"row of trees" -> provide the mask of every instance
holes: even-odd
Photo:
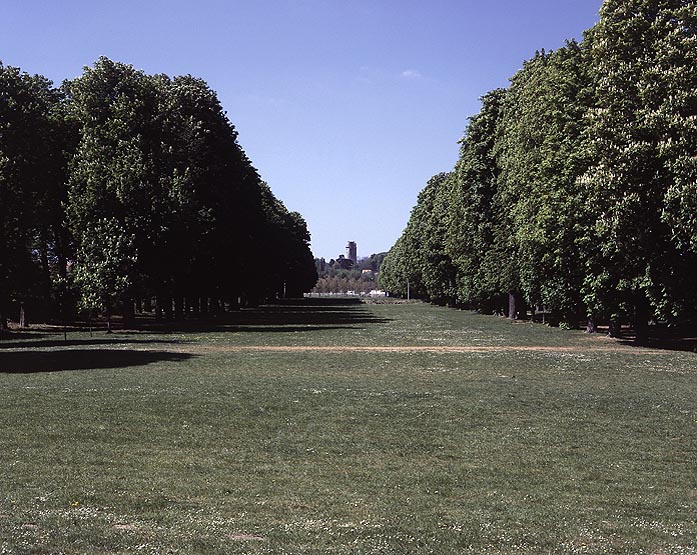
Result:
[[[630,321],[642,338],[652,317],[671,322],[693,318],[697,307],[697,108],[697,3],[691,0],[605,0],[598,24],[585,33],[582,43],[570,42],[553,52],[539,52],[511,79],[509,88],[492,91],[483,97],[481,111],[470,119],[455,169],[432,178],[420,195],[403,234],[390,251],[381,270],[381,287],[404,295],[408,282],[413,294],[437,303],[464,306],[489,312],[507,308],[511,317],[536,305],[552,309],[569,326],[587,318],[589,332],[601,322],[609,323],[613,334],[621,321]]]
[[[312,288],[317,278],[306,224],[300,214],[288,211],[260,177],[237,142],[237,134],[214,93],[201,78],[144,74],[130,66],[101,58],[81,76],[56,88],[46,79],[0,63],[0,326],[22,307],[46,308],[42,317],[73,314],[77,305],[87,309],[121,310],[126,318],[131,317],[135,301],[155,302],[155,309],[171,317],[188,310],[206,311],[240,301],[252,304],[281,295],[297,295]]]

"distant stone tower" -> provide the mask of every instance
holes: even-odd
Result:
[[[346,257],[354,263],[357,263],[357,244],[353,241],[349,241],[346,247]]]

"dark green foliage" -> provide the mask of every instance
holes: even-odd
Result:
[[[439,174],[430,179],[427,186],[420,194],[417,204],[413,210],[406,228],[402,236],[385,258],[380,277],[380,286],[398,295],[427,299],[440,304],[452,303],[454,299],[454,284],[455,272],[451,261],[444,249],[446,220],[444,218],[448,212],[448,192],[450,185],[450,176],[446,174]]]
[[[250,269],[249,277],[256,281],[256,284],[250,281],[247,288],[253,291],[261,298],[271,296],[296,297],[309,290],[315,285],[317,278],[313,256],[309,248],[310,235],[304,218],[297,212],[289,212],[281,201],[275,198],[266,184],[262,184],[261,193],[263,224],[259,229],[260,233],[256,253],[263,253],[263,256],[256,255],[259,264],[256,271],[261,273],[255,275],[254,269]]]
[[[455,186],[452,190],[452,211],[446,243],[446,249],[457,267],[457,291],[459,303],[487,311],[499,308],[501,298],[517,284],[515,264],[509,253],[509,243],[506,239],[512,231],[508,221],[509,216],[502,204],[503,199],[498,191],[499,168],[495,154],[496,136],[506,91],[499,89],[489,93],[482,98],[482,108],[479,114],[471,118],[465,136],[461,142],[460,157],[455,168]]]
[[[128,66],[102,58],[91,68],[86,68],[84,75],[65,85],[70,116],[79,124],[80,141],[71,165],[69,178],[68,221],[80,252],[93,253],[94,233],[98,230],[116,230],[133,239],[132,249],[113,249],[104,259],[110,260],[109,268],[119,268],[126,274],[118,277],[128,284],[127,290],[110,292],[107,297],[115,295],[125,300],[135,294],[135,286],[149,277],[145,269],[152,258],[147,246],[156,246],[161,237],[162,215],[172,209],[166,202],[166,176],[161,176],[162,157],[159,152],[162,141],[159,118],[162,91],[158,89],[154,80]],[[87,276],[88,257],[78,256],[76,270],[81,277],[80,283],[101,282],[116,284],[114,277],[105,282],[101,278]],[[83,295],[90,305],[94,298],[83,288]],[[116,256],[133,258],[132,262],[112,259]],[[111,222],[106,228],[99,223],[103,221]]]
[[[102,58],[57,92],[48,81],[0,65],[0,232],[0,319],[3,323],[11,304],[22,302],[33,294],[45,302],[53,296],[65,317],[68,291],[74,283],[85,308],[122,309],[125,318],[131,316],[134,300],[157,299],[158,310],[170,314],[237,304],[240,298],[252,304],[285,294],[299,295],[313,287],[316,278],[306,223],[298,213],[288,211],[265,184],[237,142],[237,134],[214,93],[204,81],[188,76],[148,75],[130,66]]]
[[[387,253],[384,252],[380,253],[376,253],[372,254],[368,257],[358,261],[358,265],[359,269],[364,270],[369,270],[373,272],[379,272]]]
[[[696,292],[693,276],[696,262],[693,235],[695,211],[690,209],[695,187],[694,157],[695,151],[695,118],[697,114],[697,79],[694,66],[697,50],[695,33],[696,3],[681,1],[608,1],[603,6],[600,22],[593,31],[591,46],[597,106],[589,115],[588,146],[595,163],[583,179],[589,202],[595,214],[594,227],[598,246],[588,259],[588,273],[584,287],[585,300],[592,310],[645,321],[650,310],[663,318],[679,317],[694,310]]]
[[[104,308],[110,317],[112,308],[124,302],[133,288],[132,277],[134,273],[133,268],[137,262],[135,243],[135,237],[129,234],[114,218],[99,220],[87,228],[80,243],[75,266],[74,279],[82,296],[81,307],[89,311]]]
[[[419,290],[411,289],[413,285],[416,285],[417,269],[408,256],[409,249],[406,244],[407,240],[406,233],[403,233],[397,240],[388,253],[383,262],[382,266],[382,270],[379,277],[379,284],[381,288],[397,296],[408,297],[414,293],[419,294]]]
[[[697,55],[697,3],[680,0],[606,0],[599,23],[587,33],[582,43],[570,42],[554,52],[539,52],[512,78],[509,89],[493,91],[484,97],[480,113],[470,119],[455,169],[437,191],[432,182],[422,191],[404,233],[390,252],[383,275],[383,286],[402,296],[408,281],[416,295],[439,302],[451,297],[463,305],[486,311],[501,311],[510,298],[509,315],[526,313],[526,305],[544,307],[570,327],[588,316],[591,330],[597,322],[631,321],[640,340],[650,319],[673,321],[693,319],[697,303],[697,285],[693,278],[697,265],[697,164],[697,74],[693,65]]]
[[[16,68],[0,64],[0,329],[4,326],[10,310],[16,310],[19,304],[36,304],[37,299],[49,300],[51,273],[58,267],[64,274],[67,244],[61,229],[63,218],[60,203],[64,196],[64,158],[62,149],[69,145],[69,138],[58,116],[60,96],[48,80],[40,76],[30,76]]]
[[[590,105],[590,95],[586,56],[579,44],[571,42],[553,53],[537,53],[511,81],[500,127],[498,162],[501,168],[500,192],[506,199],[514,235],[521,288],[528,300],[536,305],[554,307],[571,325],[581,310],[580,290],[583,279],[582,251],[588,237],[589,215],[583,192],[577,187],[577,176],[588,167],[582,146],[583,119]]]

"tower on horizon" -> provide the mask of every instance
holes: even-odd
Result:
[[[349,241],[346,247],[346,258],[352,261],[354,264],[357,263],[357,244],[353,241]]]

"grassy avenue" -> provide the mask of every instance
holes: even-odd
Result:
[[[0,554],[152,553],[205,554],[454,554],[697,554],[697,356],[692,351],[634,347],[608,338],[421,304],[315,304],[286,304],[244,311],[223,322],[164,330],[151,326],[137,332],[63,334],[44,327],[0,341]]]

